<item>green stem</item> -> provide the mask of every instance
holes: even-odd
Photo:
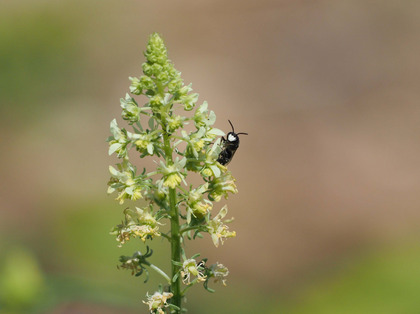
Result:
[[[169,203],[171,226],[171,260],[181,264],[181,240],[180,233],[179,214],[176,197],[176,189],[170,188],[169,191]],[[173,293],[173,297],[170,300],[171,303],[179,308],[181,308],[182,295],[181,290],[181,279],[179,275],[175,281],[171,280],[171,292]],[[169,166],[173,164],[172,155],[172,149],[170,145],[170,141],[168,133],[164,133],[164,138],[165,156],[166,162]],[[172,279],[180,271],[180,267],[172,262]],[[175,312],[179,314],[179,311]]]
[[[186,291],[192,287],[195,283],[198,283],[196,282],[191,282],[191,284],[190,284],[183,289],[182,291],[182,295],[185,295]]]
[[[165,238],[170,241],[171,237],[163,233],[161,233],[161,236]]]
[[[149,264],[149,267],[156,271],[158,273],[163,277],[166,279],[169,284],[171,283],[171,279],[169,277],[166,273],[156,266],[152,264]]]
[[[182,234],[191,230],[196,230],[200,228],[202,226],[193,226],[191,227],[187,227],[180,230],[181,235]]]
[[[178,209],[176,203],[176,193],[175,189],[170,189],[169,194],[171,213],[171,255],[172,261],[180,263],[181,261],[181,248],[180,235],[179,216]],[[172,303],[180,308],[181,308],[181,276],[178,276],[174,283],[172,281],[172,292],[174,295],[172,298]],[[172,262],[172,278],[179,272],[180,266],[176,265]]]

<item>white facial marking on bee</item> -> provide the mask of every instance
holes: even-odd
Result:
[[[232,142],[237,140],[235,139],[237,139],[234,135],[230,134],[228,136],[228,141]]]

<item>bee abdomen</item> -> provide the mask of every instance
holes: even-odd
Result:
[[[219,155],[217,160],[220,164],[225,165],[226,165],[231,161],[236,150],[235,151],[227,149],[224,149]]]

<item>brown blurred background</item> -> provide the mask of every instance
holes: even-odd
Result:
[[[116,116],[121,122],[119,100],[128,90],[128,76],[139,76],[147,39],[152,32],[159,32],[164,37],[171,59],[184,78],[217,115],[216,127],[229,131],[228,119],[232,120],[236,130],[250,134],[241,138],[241,146],[229,168],[236,178],[239,193],[226,201],[235,220],[231,227],[238,234],[216,250],[208,237],[188,244],[188,253],[200,252],[212,262],[218,261],[228,266],[231,272],[227,287],[216,287],[217,293],[209,294],[199,287],[192,289],[187,305],[191,313],[420,313],[420,244],[420,145],[420,1],[133,1],[72,1],[24,0],[2,4],[0,15],[0,170],[0,312],[11,313],[147,313],[141,301],[147,291],[153,292],[160,279],[153,275],[149,284],[115,268],[120,254],[130,255],[137,248],[134,242],[119,250],[108,231],[122,219],[121,207],[105,194],[109,165],[116,162],[108,153],[109,122]],[[168,264],[168,247],[154,240],[156,263]]]

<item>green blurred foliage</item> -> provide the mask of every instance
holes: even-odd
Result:
[[[17,312],[27,310],[37,304],[45,289],[45,282],[37,261],[34,255],[26,249],[21,247],[13,247],[5,252],[0,268],[0,309],[6,309],[12,312]]]
[[[341,265],[336,265],[336,274],[327,275],[314,282],[312,286],[300,292],[299,298],[286,306],[277,306],[269,313],[318,314],[355,314],[379,314],[420,313],[420,300],[418,296],[420,289],[420,248],[417,242],[413,242],[409,239],[402,239],[401,242],[396,242],[392,247],[378,248],[366,253],[358,258],[352,257]]]
[[[0,97],[1,104],[0,113],[5,117],[6,113],[9,121],[11,116],[16,121],[39,115],[39,111],[59,97],[69,97],[74,91],[82,87],[80,74],[81,70],[81,58],[77,43],[81,25],[75,24],[64,11],[55,10],[45,6],[33,6],[30,11],[25,8],[3,12],[0,16]]]

